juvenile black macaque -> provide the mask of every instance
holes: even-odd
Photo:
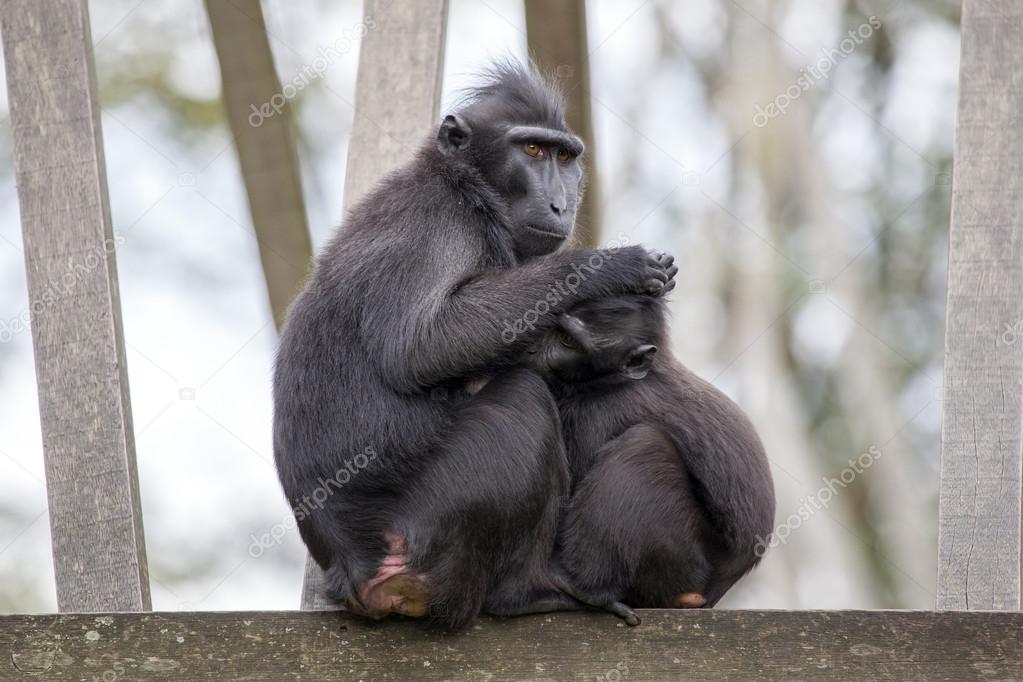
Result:
[[[555,403],[543,378],[518,362],[525,350],[554,325],[558,314],[581,301],[625,294],[660,295],[673,287],[671,258],[639,247],[555,252],[572,233],[582,180],[582,142],[566,128],[561,97],[530,70],[513,64],[498,64],[443,122],[408,164],[392,173],[350,211],[343,227],[322,250],[308,283],[291,308],[281,339],[274,376],[274,452],[281,484],[294,509],[309,497],[321,502],[297,524],[312,557],[325,571],[328,594],[355,612],[371,616],[428,614],[450,628],[462,628],[484,609],[503,615],[580,607],[552,572],[551,560],[561,506],[568,492],[568,469]],[[369,446],[379,455],[340,485],[325,486],[349,460]],[[492,379],[474,396],[460,388],[481,375]],[[593,603],[634,620],[636,616],[619,604]]]
[[[771,534],[775,505],[772,477],[762,445],[746,415],[719,390],[690,372],[669,354],[663,300],[645,296],[627,296],[584,302],[559,319],[559,325],[526,353],[526,362],[547,377],[559,407],[573,484],[570,506],[562,522],[558,560],[580,598],[596,603],[618,600],[636,608],[712,607],[737,580],[758,564],[757,541]]]

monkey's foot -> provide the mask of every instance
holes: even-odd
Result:
[[[362,615],[378,619],[394,613],[415,617],[425,616],[428,612],[430,596],[424,577],[411,572],[406,561],[404,542],[400,537],[388,533],[388,553],[374,576],[367,581],[359,590],[359,599],[363,607]]]
[[[675,597],[673,604],[674,608],[701,608],[706,605],[706,600],[704,596],[695,592],[684,592],[686,593],[681,593]]]

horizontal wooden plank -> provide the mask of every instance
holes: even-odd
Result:
[[[420,621],[402,620],[373,622],[334,612],[258,612],[79,614],[0,617],[0,679],[92,680],[97,679],[191,680],[440,680],[463,679],[512,680],[622,680],[628,682],[677,679],[795,680],[908,680],[1023,679],[1023,613],[1011,612],[650,610],[642,612],[644,623],[633,629],[602,613],[565,613],[500,620],[484,619],[465,633],[453,634],[428,630]]]

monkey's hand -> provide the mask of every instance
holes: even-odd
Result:
[[[663,252],[648,249],[642,246],[632,245],[598,252],[609,262],[609,279],[603,281],[610,283],[610,290],[603,295],[638,294],[647,294],[653,296],[662,296],[674,287],[674,277],[678,270],[673,264],[673,257]]]
[[[651,278],[646,292],[653,296],[662,296],[674,289],[675,285],[674,277],[678,272],[678,268],[674,263],[674,257],[666,252],[654,250],[649,250],[648,254],[651,260],[654,264],[654,268],[660,271],[663,275],[663,279],[660,277]]]

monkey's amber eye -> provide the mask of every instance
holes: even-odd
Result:
[[[575,350],[579,349],[579,345],[575,339],[571,335],[561,330],[558,334],[558,339],[561,345],[571,350]]]
[[[543,150],[541,146],[535,143],[526,143],[524,146],[524,150],[529,156],[533,157],[538,158],[543,156]]]
[[[570,153],[564,149],[559,149],[556,157],[559,162],[567,162],[571,157]]]

